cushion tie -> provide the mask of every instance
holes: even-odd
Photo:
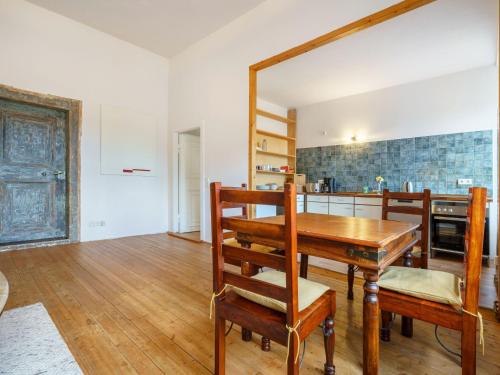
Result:
[[[484,332],[483,319],[481,314],[478,310],[477,315],[462,308],[462,311],[465,313],[475,317],[479,320],[480,330],[480,344],[482,347],[482,351],[484,357],[485,346],[484,343]]]
[[[295,334],[297,338],[298,342],[298,348],[294,362],[296,364],[299,356],[300,346],[300,338],[299,334],[297,330],[301,322],[299,319],[294,327],[287,326],[289,325],[287,324],[286,323],[286,327],[288,331],[287,353],[286,362],[287,364],[288,362],[290,350],[290,343],[292,335],[293,334]]]
[[[227,288],[227,284],[226,286],[225,284],[221,291],[217,293],[213,292],[212,295],[210,305],[210,313],[209,317],[211,321],[212,318],[212,314],[215,304],[215,298],[219,297],[226,289]]]

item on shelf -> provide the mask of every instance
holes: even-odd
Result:
[[[293,177],[293,183],[297,184],[295,185],[300,185],[305,186],[306,184],[306,175],[304,174],[295,174]],[[298,191],[298,188],[297,189]]]
[[[368,192],[369,194],[369,187],[368,186],[364,186],[363,189],[363,193],[367,194]]]
[[[276,168],[274,167],[270,170],[273,172],[283,172],[280,168]]]
[[[405,181],[402,183],[401,190],[403,192],[413,192],[413,186],[411,182],[409,181]]]
[[[261,150],[266,152],[267,150],[267,140],[265,139],[263,139],[261,148],[263,149]]]
[[[288,167],[290,166],[282,166],[281,165],[280,170],[284,172],[288,172],[290,168]]]
[[[256,185],[256,189],[259,190],[270,190],[270,186],[266,185]]]
[[[260,151],[264,151],[263,150],[262,146],[260,142],[257,142],[256,145],[256,150]]]
[[[268,186],[270,190],[276,190],[278,189],[278,185],[275,183],[269,183],[265,185]]]
[[[330,193],[335,192],[336,188],[335,183],[335,178],[331,177],[326,177],[323,179],[323,183],[321,185],[321,192],[328,193]]]
[[[376,192],[378,193],[382,193],[382,183],[384,182],[384,178],[381,176],[377,176],[375,179],[376,183],[377,181],[378,187]]]
[[[310,193],[314,192],[314,185],[316,184],[312,183],[307,183],[306,186],[306,192]]]

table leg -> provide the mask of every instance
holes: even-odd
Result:
[[[413,337],[413,320],[414,319],[403,316],[401,318],[401,334],[406,337]],[[412,249],[411,249],[405,253],[403,265],[406,267],[410,267],[410,269],[413,265],[412,253]]]
[[[258,273],[258,267],[248,262],[242,262],[241,265],[241,274],[247,276],[252,276]],[[241,336],[242,334],[242,340],[245,341],[251,341],[252,339],[252,331],[244,327],[242,327]],[[241,247],[249,249],[251,248],[251,243],[246,241],[239,241]]]
[[[363,317],[363,375],[377,375],[379,366],[379,317],[380,313],[379,309],[378,294],[379,288],[377,284],[378,278],[378,273],[365,272],[364,277],[365,281],[364,286]]]

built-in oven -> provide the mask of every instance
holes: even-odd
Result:
[[[467,214],[467,202],[433,201],[432,205],[431,224],[431,256],[439,252],[462,255],[464,254],[464,249]],[[485,234],[483,249],[483,258],[489,258],[489,219],[487,210],[485,226]]]

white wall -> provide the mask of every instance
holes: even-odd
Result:
[[[488,66],[422,81],[392,87],[302,107],[297,110],[297,148],[322,146],[345,143],[354,134],[360,134],[368,141],[384,140],[492,129],[497,128],[497,92],[498,88],[497,67]],[[323,131],[327,131],[327,136],[323,135]]]
[[[0,83],[24,89],[83,100],[83,111],[81,161],[81,240],[91,240],[165,231],[167,227],[167,162],[166,153],[168,85],[168,60],[103,33],[21,0],[0,0]],[[129,108],[156,116],[160,123],[161,172],[158,177],[109,176],[100,174],[100,104],[105,104]],[[89,227],[89,221],[106,221],[105,227]]]
[[[397,2],[397,0],[367,0],[352,2],[341,0],[315,0],[313,8],[308,0],[274,0],[265,2],[218,31],[205,38],[170,60],[169,101],[169,125],[171,134],[176,131],[205,124],[205,137],[201,139],[205,144],[205,167],[207,179],[211,181],[220,181],[227,185],[238,185],[247,180],[248,156],[248,69],[249,65],[346,24]],[[205,240],[210,240],[209,200],[207,180],[205,180]]]

